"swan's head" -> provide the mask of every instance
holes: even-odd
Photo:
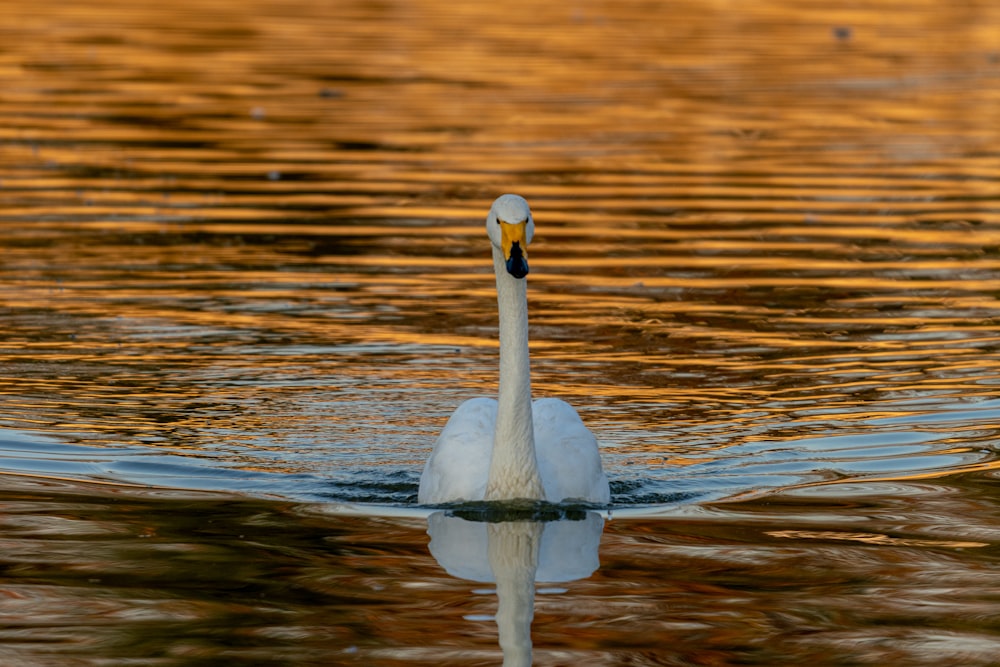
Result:
[[[528,203],[523,197],[513,194],[505,194],[495,199],[487,218],[487,230],[492,243],[503,255],[508,273],[515,278],[524,278],[529,272],[527,260],[527,245],[531,242],[534,231],[534,224]]]

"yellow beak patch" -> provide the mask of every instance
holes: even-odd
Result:
[[[507,272],[516,279],[522,279],[529,273],[526,251],[526,221],[514,224],[501,222],[502,248]]]
[[[526,228],[526,221],[514,224],[508,223],[501,221],[502,243],[502,249],[505,260],[510,260],[512,250],[514,243],[518,244],[523,257],[527,256],[525,238]]]

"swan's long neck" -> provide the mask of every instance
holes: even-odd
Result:
[[[498,408],[490,472],[485,495],[485,500],[545,499],[536,459],[532,417],[526,280],[513,278],[507,271],[502,253],[494,246],[493,251],[498,296],[499,318],[500,362]]]

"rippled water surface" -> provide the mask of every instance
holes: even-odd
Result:
[[[1000,11],[993,3],[876,2],[862,9],[801,3],[444,3],[174,2],[159,6],[95,0],[0,6],[0,663],[13,665],[492,664],[523,658],[529,622],[536,665],[996,664],[1000,641]],[[509,190],[528,197],[537,223],[529,282],[534,392],[570,400],[599,439],[614,498],[609,512],[563,511],[559,522],[486,521],[476,508],[447,517],[415,505],[418,474],[446,417],[464,398],[496,391],[496,300],[483,219],[495,195]]]

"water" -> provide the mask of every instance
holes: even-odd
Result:
[[[999,571],[1000,386],[1000,178],[998,9],[989,4],[884,3],[832,10],[790,1],[719,7],[702,3],[530,5],[174,2],[160,7],[94,1],[2,8],[0,131],[0,540],[0,662],[12,665],[500,664],[498,619],[523,650],[525,602],[532,601],[534,660],[543,665],[995,664],[1000,647]],[[447,416],[463,399],[496,389],[496,307],[482,219],[496,194],[525,194],[538,222],[529,287],[535,393],[570,400],[599,438],[614,497],[609,514],[564,510],[561,522],[456,523],[458,556],[430,529],[448,519],[415,505],[418,472]],[[500,582],[477,582],[508,548],[524,567]],[[573,571],[553,571],[551,545],[573,546],[582,563]]]

